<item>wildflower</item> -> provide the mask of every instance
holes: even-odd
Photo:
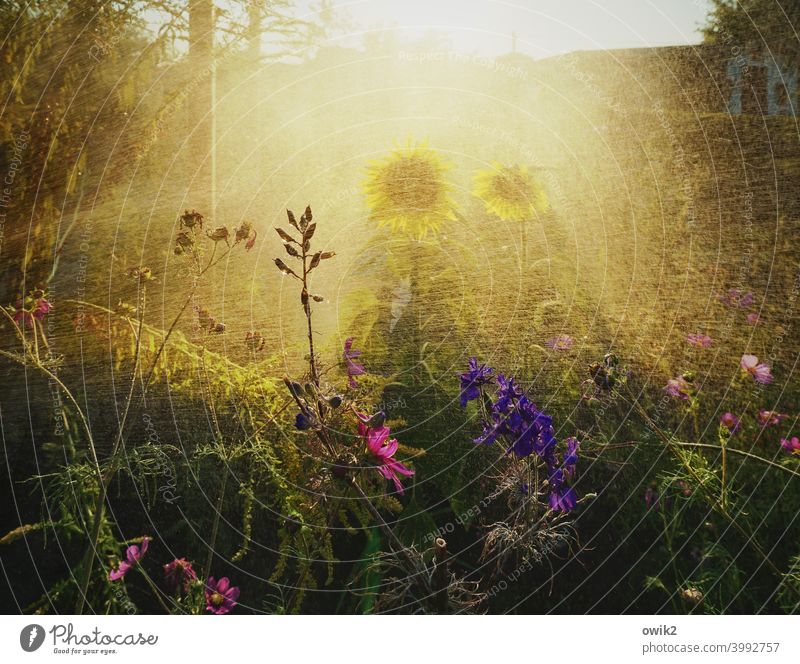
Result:
[[[240,592],[239,588],[230,586],[230,582],[227,577],[223,577],[217,581],[212,577],[209,577],[206,582],[205,596],[206,600],[206,610],[217,615],[221,615],[229,613],[236,605]]]
[[[469,401],[479,398],[480,394],[480,387],[490,382],[493,369],[484,364],[479,366],[477,358],[473,357],[468,360],[469,371],[460,374],[461,387],[460,402],[463,409]]]
[[[562,461],[562,466],[565,472],[569,477],[574,475],[578,459],[577,451],[581,443],[574,437],[570,437],[566,439],[567,450]]]
[[[739,418],[730,412],[725,412],[720,418],[720,422],[721,426],[725,427],[733,434],[737,433],[740,427],[741,422]]]
[[[588,367],[588,371],[596,387],[602,390],[609,390],[613,389],[618,381],[625,382],[629,376],[630,372],[619,366],[619,361],[616,355],[609,353],[604,356],[602,363],[593,363]]]
[[[690,485],[684,480],[678,480],[677,484],[683,496],[687,497],[691,496],[692,492]]]
[[[235,229],[234,240],[234,244],[238,244],[243,241],[245,241],[245,248],[247,251],[251,250],[255,243],[257,237],[257,233],[249,221],[243,221],[239,227]]]
[[[790,439],[781,438],[781,446],[787,453],[795,455],[800,455],[800,438],[795,436]]]
[[[229,242],[230,232],[227,227],[222,226],[206,232],[208,238],[215,242],[224,241],[227,245]]]
[[[748,292],[744,294],[739,289],[730,289],[725,293],[717,297],[724,304],[732,308],[736,308],[745,309],[751,306],[755,300],[754,296],[752,292]]]
[[[782,421],[788,417],[788,415],[771,410],[760,409],[757,418],[761,427],[773,426],[777,425]]]
[[[192,249],[194,245],[194,240],[190,234],[185,231],[180,231],[176,237],[176,241],[174,251],[175,255],[180,255]]]
[[[183,593],[187,593],[190,582],[197,580],[197,575],[193,568],[192,563],[183,558],[178,558],[163,566],[165,580],[168,586],[173,590],[179,590]]]
[[[533,177],[526,166],[513,165],[508,167],[494,161],[490,168],[477,173],[474,179],[473,195],[483,202],[487,211],[505,221],[527,221],[535,212],[547,208],[547,198],[542,187]]]
[[[672,379],[669,379],[664,389],[668,395],[683,400],[689,400],[692,388],[689,382],[682,375]]]
[[[14,307],[13,320],[18,323],[22,322],[28,329],[33,328],[35,321],[43,321],[44,317],[53,309],[53,305],[46,299],[44,291],[37,290],[23,300],[18,301]]]
[[[698,589],[694,587],[692,587],[681,590],[680,595],[682,599],[686,602],[691,605],[698,605],[703,599],[703,593]]]
[[[126,548],[126,558],[120,561],[117,569],[110,572],[108,576],[109,580],[114,581],[121,579],[142,559],[148,549],[150,538],[144,537],[140,545],[132,545]]]
[[[300,412],[295,416],[295,426],[297,429],[302,431],[307,430],[313,426],[314,420],[307,414]]]
[[[264,348],[266,340],[260,332],[254,331],[248,331],[245,336],[245,343],[251,351],[258,352]]]
[[[687,343],[698,348],[707,348],[711,345],[712,341],[711,337],[707,335],[699,333],[691,333],[687,335]]]
[[[575,339],[566,334],[561,334],[545,342],[545,346],[557,351],[566,351],[572,349]]]
[[[749,325],[753,326],[757,325],[760,319],[759,314],[755,312],[751,312],[746,316],[746,320]]]
[[[552,510],[556,511],[569,512],[576,507],[577,497],[573,488],[564,488],[564,472],[560,469],[556,469],[551,475],[549,479],[549,485],[550,491],[549,500],[549,504]]]
[[[449,195],[451,187],[443,176],[450,167],[435,151],[428,148],[427,143],[414,144],[410,140],[403,146],[398,146],[384,158],[370,164],[364,186],[371,219],[396,231],[407,232],[413,237],[423,240],[429,233],[436,234],[443,221],[456,219],[453,212],[454,204]]]
[[[136,280],[141,283],[149,281],[153,278],[151,269],[146,266],[135,266],[137,267],[132,267],[127,270],[128,276]]]
[[[366,374],[364,366],[354,359],[361,356],[362,352],[352,348],[353,342],[353,336],[345,339],[343,355],[348,378],[348,384],[350,388],[355,388],[359,385],[354,377]]]
[[[653,485],[646,489],[644,498],[647,508],[656,511],[660,511],[660,497],[656,487]]]
[[[377,461],[377,469],[385,478],[393,481],[398,493],[403,494],[404,489],[397,474],[409,477],[416,473],[393,458],[398,448],[399,444],[396,439],[389,439],[390,429],[382,424],[374,427],[368,425],[371,419],[359,413],[359,432],[373,458]]]
[[[192,228],[196,226],[202,227],[204,219],[203,215],[194,210],[186,210],[182,216],[181,214],[180,221],[181,227]]]
[[[758,358],[754,355],[744,354],[741,359],[740,364],[742,370],[753,376],[754,380],[761,384],[768,384],[772,382],[773,378],[770,366],[766,364],[758,362]]]

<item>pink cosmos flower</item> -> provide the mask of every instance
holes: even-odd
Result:
[[[377,462],[376,468],[385,478],[393,481],[398,493],[404,495],[404,489],[397,474],[409,477],[416,473],[393,458],[398,448],[399,444],[396,439],[389,439],[390,429],[384,425],[374,428],[369,427],[366,423],[370,418],[362,414],[358,414],[359,420],[359,433],[366,444],[369,452]]]
[[[776,411],[760,409],[757,417],[759,424],[763,427],[778,425],[782,420],[786,419],[789,415],[780,413]]]
[[[353,336],[345,339],[343,356],[345,361],[348,378],[348,383],[351,388],[356,388],[358,384],[354,377],[366,374],[365,367],[354,359],[361,356],[362,352],[352,348],[353,342]]]
[[[573,346],[575,341],[574,338],[566,334],[560,334],[555,337],[550,339],[545,342],[545,346],[557,351],[569,351]]]
[[[760,318],[758,313],[752,312],[746,316],[746,320],[749,325],[754,326],[758,324]]]
[[[795,455],[800,455],[800,438],[795,436],[790,439],[781,439],[781,446],[787,453]]]
[[[132,545],[126,548],[126,558],[120,561],[118,568],[110,572],[108,576],[110,581],[115,581],[123,578],[143,557],[148,549],[150,538],[144,537],[140,545]]]
[[[729,430],[733,434],[737,433],[740,427],[741,422],[739,418],[730,412],[726,412],[721,416],[720,420],[720,424]]]
[[[228,577],[222,577],[219,581],[215,581],[214,577],[209,577],[206,582],[205,596],[206,600],[206,610],[216,615],[223,615],[231,612],[237,603],[241,590],[237,587],[231,587]]]
[[[696,347],[705,349],[709,347],[712,342],[712,338],[707,335],[699,333],[691,333],[687,335],[687,343]]]
[[[193,568],[192,563],[183,558],[176,558],[175,560],[163,566],[164,574],[167,585],[174,591],[179,589],[182,593],[186,593],[191,582],[197,580],[197,575]]]
[[[738,289],[730,289],[725,293],[717,297],[724,304],[728,307],[745,309],[751,306],[755,300],[754,296],[752,292],[748,292],[744,294]]]
[[[754,380],[761,384],[769,384],[774,380],[769,365],[763,363],[759,363],[757,356],[745,354],[741,357],[740,365],[742,370],[753,376]]]
[[[683,376],[678,376],[677,378],[669,379],[664,389],[668,395],[683,400],[688,400],[690,395],[691,386],[690,385]]]
[[[32,304],[29,308],[25,308],[23,301],[18,301],[15,306],[15,311],[12,317],[18,324],[21,320],[25,326],[29,329],[33,328],[35,320],[42,321],[47,314],[53,309],[53,306],[43,295],[32,300]],[[31,302],[31,298],[26,298],[26,302]]]

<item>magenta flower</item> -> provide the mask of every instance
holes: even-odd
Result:
[[[348,378],[348,383],[351,388],[356,388],[358,384],[354,377],[366,374],[365,367],[354,359],[361,356],[362,352],[352,348],[354,338],[350,337],[345,340],[343,355],[346,367]]]
[[[746,316],[746,320],[749,325],[754,326],[758,324],[760,318],[758,313],[752,312]]]
[[[704,349],[710,347],[713,339],[709,336],[704,334],[698,333],[689,333],[686,339],[687,343],[698,348],[702,348]]]
[[[733,434],[737,433],[740,427],[741,422],[739,418],[730,412],[725,412],[720,418],[720,424],[729,430]]]
[[[150,538],[144,537],[140,545],[132,545],[126,548],[126,558],[120,561],[118,568],[110,572],[108,576],[109,580],[114,581],[121,579],[142,559],[148,549]]]
[[[780,413],[777,411],[760,409],[757,418],[761,427],[773,426],[777,425],[782,421],[788,417],[788,415]]]
[[[399,444],[396,439],[388,439],[390,432],[390,428],[383,425],[371,429],[367,424],[369,418],[359,413],[359,433],[366,444],[369,452],[377,462],[376,468],[385,478],[393,481],[398,493],[404,494],[404,489],[397,474],[409,477],[416,473],[393,458],[398,448]]]
[[[179,589],[181,593],[186,593],[191,582],[197,580],[197,575],[193,568],[192,563],[183,558],[176,558],[175,560],[163,566],[164,574],[167,585],[174,591]]]
[[[787,453],[795,455],[800,455],[800,438],[795,436],[790,439],[781,439],[781,446]]]
[[[646,489],[644,497],[647,508],[655,511],[659,511],[661,506],[660,503],[660,497],[656,487],[651,486]]]
[[[566,513],[572,511],[575,507],[577,503],[577,495],[573,488],[565,486],[565,472],[561,469],[557,469],[551,473],[549,480],[549,486],[550,492],[548,500],[550,507],[553,511],[558,511]]]
[[[240,594],[239,587],[232,587],[228,578],[223,576],[218,582],[213,577],[209,577],[206,582],[205,596],[206,600],[206,610],[216,615],[222,615],[230,613],[237,604],[237,600]]]
[[[53,309],[53,305],[49,301],[45,299],[43,292],[39,297],[29,297],[24,301],[18,301],[15,306],[15,310],[12,317],[15,322],[20,323],[20,321],[29,329],[33,328],[35,320],[42,321],[47,314]],[[25,307],[26,302],[29,306]]]
[[[555,337],[546,341],[545,346],[557,351],[565,351],[569,350],[573,347],[575,340],[570,336],[566,334],[560,334]]]
[[[754,380],[761,384],[770,384],[773,380],[773,376],[771,372],[771,368],[766,364],[758,362],[758,358],[754,355],[744,354],[741,359],[740,364],[742,370],[753,376]]]
[[[683,376],[678,376],[677,378],[669,379],[664,389],[668,395],[683,400],[689,400],[691,387],[690,385]]]
[[[755,299],[752,292],[748,292],[744,294],[739,289],[730,289],[725,293],[718,296],[718,299],[727,306],[734,308],[746,309],[754,303]]]

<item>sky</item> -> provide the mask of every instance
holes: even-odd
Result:
[[[698,29],[708,11],[708,0],[331,0],[338,15],[349,19],[348,36],[335,38],[342,45],[352,46],[360,44],[364,31],[392,29],[400,40],[413,40],[433,31],[446,37],[452,49],[494,56],[512,51],[512,33],[516,33],[516,51],[538,58],[576,50],[624,48],[696,43],[701,39]],[[300,0],[298,7],[302,14],[317,3],[313,0]]]

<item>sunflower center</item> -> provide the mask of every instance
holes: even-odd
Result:
[[[527,194],[528,184],[524,178],[519,173],[512,171],[505,172],[494,177],[493,186],[496,196],[509,202],[524,203],[528,202],[528,198]]]
[[[442,192],[442,185],[439,173],[430,161],[416,156],[410,156],[402,158],[388,166],[383,181],[387,196],[393,208],[400,212],[413,212],[423,210],[428,210],[437,206]]]

